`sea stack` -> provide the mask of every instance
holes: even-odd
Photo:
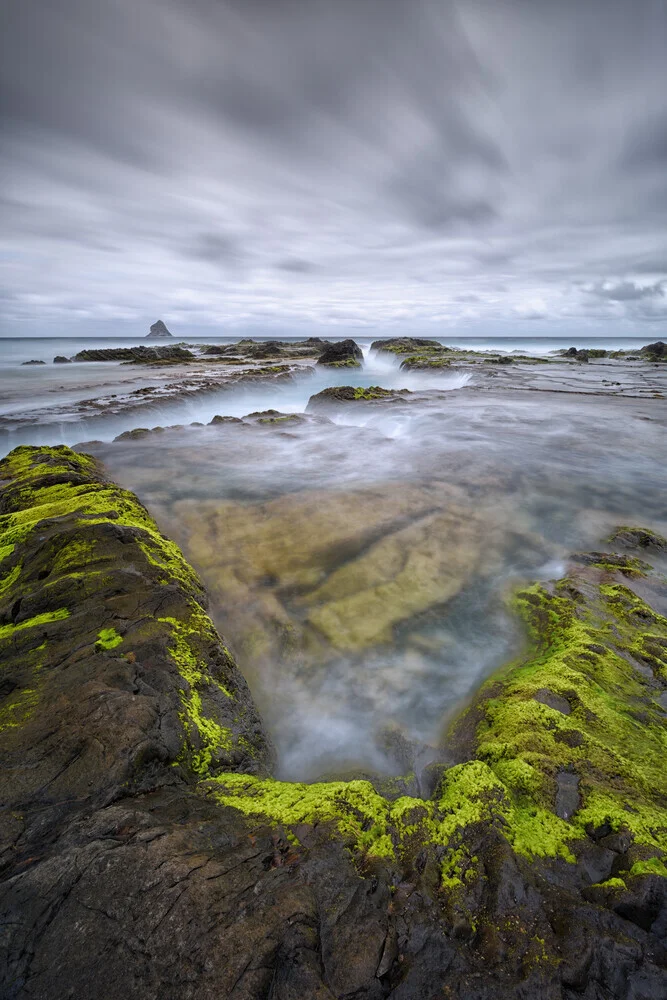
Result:
[[[151,326],[149,334],[147,335],[147,339],[168,338],[172,337],[172,335],[162,320],[159,320]]]

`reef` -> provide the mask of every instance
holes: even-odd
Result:
[[[18,1000],[72,997],[132,1000],[207,997],[340,1000],[393,998],[656,1000],[667,992],[667,708],[667,583],[646,558],[661,558],[663,538],[636,526],[616,529],[605,550],[573,559],[561,581],[521,587],[508,598],[526,633],[521,656],[490,678],[450,727],[431,797],[404,794],[410,782],[324,781],[308,785],[272,779],[270,748],[243,677],[208,615],[202,583],[134,495],[108,481],[93,458],[61,448],[17,448],[0,465],[1,830],[2,994]]]

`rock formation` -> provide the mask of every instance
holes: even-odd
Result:
[[[87,349],[78,352],[74,357],[74,361],[122,361],[138,363],[152,363],[161,361],[176,362],[191,361],[195,359],[195,355],[187,349],[177,345],[172,346],[152,347],[139,346],[130,348],[121,348]]]
[[[2,994],[15,1000],[196,998],[366,1000],[452,997],[461,1000],[654,1000],[667,993],[667,724],[667,620],[653,608],[667,604],[666,582],[644,560],[665,541],[635,527],[618,529],[624,553],[595,552],[572,563],[563,581],[521,588],[513,600],[528,632],[524,656],[486,684],[450,732],[449,747],[456,761],[440,775],[430,798],[393,794],[367,780],[291,783],[270,778],[271,754],[245,682],[209,618],[200,580],[132,494],[106,481],[93,459],[66,449],[21,447],[0,463],[0,737]],[[641,546],[642,560],[632,555],[633,536]]]
[[[327,343],[319,355],[318,364],[325,365],[332,367],[360,367],[363,357],[363,353],[354,340],[347,339],[342,341]]]
[[[166,338],[172,337],[172,335],[162,320],[159,320],[151,326],[149,334],[147,335],[147,339]]]

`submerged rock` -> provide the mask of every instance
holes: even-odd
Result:
[[[386,796],[364,778],[306,784],[269,778],[270,753],[245,684],[206,613],[201,582],[132,494],[106,481],[93,460],[68,449],[19,448],[0,464],[0,620],[3,873],[0,885],[3,960],[0,970],[3,994],[18,1000],[44,1000],[72,996],[135,1000],[197,996],[287,1000],[310,998],[503,1000],[593,998],[661,1000],[667,991],[667,838],[666,717],[659,701],[667,685],[667,621],[630,588],[593,564],[574,564],[563,582],[521,588],[513,601],[528,630],[525,656],[485,684],[451,732],[452,765],[440,764],[429,799],[401,792],[415,783],[401,778]],[[647,574],[641,588],[665,600],[665,580]],[[411,767],[412,748],[393,738],[402,760]],[[297,569],[298,557],[286,541],[283,554]],[[223,520],[219,543],[234,545]]]
[[[319,355],[318,364],[336,367],[358,367],[363,359],[363,353],[360,347],[351,339],[347,339],[342,341],[327,343]]]
[[[23,366],[27,366],[44,365],[47,363],[42,360],[30,360],[22,363]]]
[[[162,320],[159,320],[151,326],[147,339],[158,339],[171,338],[172,335]]]

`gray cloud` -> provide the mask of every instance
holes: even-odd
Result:
[[[149,317],[215,326],[307,329],[341,323],[438,331],[442,326],[504,331],[519,319],[603,332],[664,323],[667,279],[667,8],[661,0],[562,0],[321,0],[147,0],[98,5],[79,0],[34,0],[8,5],[1,44],[3,231],[0,258],[4,271],[3,333],[68,328],[72,321],[120,320],[142,328]]]
[[[591,291],[599,297],[619,302],[640,300],[665,295],[665,282],[659,281],[654,284],[642,286],[631,281],[625,281],[617,284],[596,286]]]

